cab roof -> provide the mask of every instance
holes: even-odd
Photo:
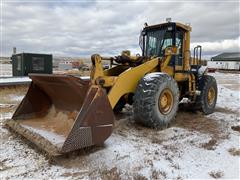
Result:
[[[191,31],[192,29],[190,25],[186,25],[178,22],[164,22],[166,23],[162,23],[154,25],[144,27],[144,29],[148,30],[153,29],[155,29],[171,25],[175,24],[177,28],[178,27],[179,27],[185,30],[186,31]]]

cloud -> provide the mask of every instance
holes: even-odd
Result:
[[[206,51],[211,52],[216,52],[216,50],[221,51],[227,50],[228,51],[239,51],[240,47],[240,37],[236,38],[238,39],[231,40],[233,39],[228,39],[220,41],[210,42],[202,42],[192,43],[192,49],[195,46],[200,45],[206,49]]]
[[[213,56],[217,54],[219,54],[223,52],[239,52],[240,50],[240,36],[236,39],[226,39],[221,41],[207,42],[196,42],[191,44],[191,50],[198,45],[201,45],[203,49],[204,54],[205,53],[204,57],[208,59],[209,59]]]
[[[2,52],[6,56],[11,56],[12,47],[16,46],[19,52],[23,51],[30,52],[53,53],[54,55],[75,56],[90,56],[91,54],[98,53],[106,55],[116,55],[125,49],[129,49],[136,53],[141,51],[138,45],[138,41],[139,33],[144,23],[153,24],[159,23],[164,21],[166,17],[170,17],[174,20],[186,23],[190,22],[193,28],[191,39],[193,44],[202,44],[204,51],[204,55],[207,56],[224,51],[239,51],[239,1],[214,2],[186,1],[186,3],[181,2],[169,2],[129,1],[123,2],[119,1],[113,2],[108,1],[72,2],[60,1],[58,4],[55,0],[42,3],[33,1],[29,2],[4,1],[2,11],[3,35],[2,44],[3,42]]]

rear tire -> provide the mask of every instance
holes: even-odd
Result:
[[[199,82],[198,87],[199,85],[199,90],[201,91],[200,96],[197,96],[196,103],[196,109],[201,111],[205,114],[207,115],[213,113],[214,111],[217,100],[217,92],[218,94],[217,84],[215,79],[213,76],[205,75],[199,80]]]
[[[150,73],[145,76],[140,80],[135,92],[133,105],[133,109],[135,121],[149,127],[158,128],[166,128],[175,117],[178,108],[179,98],[179,93],[178,86],[175,80],[171,77],[166,74],[157,72],[155,73]]]

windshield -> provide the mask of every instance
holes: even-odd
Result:
[[[152,56],[163,57],[165,52],[165,48],[175,46],[178,48],[178,53],[175,57],[174,63],[177,65],[182,65],[183,54],[182,53],[183,49],[184,31],[178,28],[170,28],[173,26],[167,26],[169,27],[164,26],[166,27],[151,29],[145,29],[141,32],[139,40],[139,43],[142,50],[144,56],[148,56],[148,57]]]
[[[161,48],[163,43],[164,37],[166,30],[156,30],[158,31],[154,30],[156,31],[148,31],[145,38],[146,38],[145,50],[144,54],[147,56],[155,56],[153,55],[160,56],[161,54]]]

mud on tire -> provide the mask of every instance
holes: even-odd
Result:
[[[166,74],[157,72],[148,74],[141,79],[138,84],[134,97],[133,107],[134,117],[135,121],[149,127],[158,128],[166,128],[173,119],[175,118],[178,107],[179,99],[179,91],[178,86],[175,80],[171,77]],[[165,107],[160,104],[160,99],[162,99],[164,94],[164,99],[171,99],[171,105],[170,109],[164,109]],[[168,94],[169,98],[165,98],[165,93]],[[166,101],[163,101],[163,105],[164,103]]]

